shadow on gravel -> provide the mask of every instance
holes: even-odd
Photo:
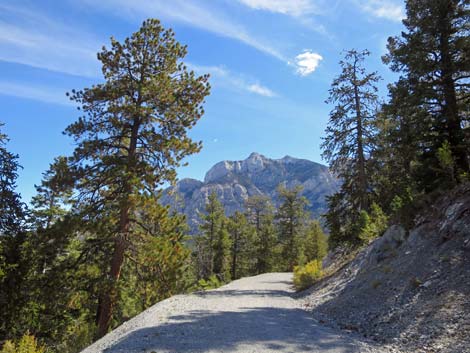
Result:
[[[266,352],[315,352],[348,353],[359,352],[358,348],[349,339],[335,335],[329,330],[318,326],[306,312],[300,309],[292,309],[264,307],[253,309],[244,309],[240,312],[220,312],[194,311],[187,314],[170,317],[169,322],[155,327],[142,328],[131,333],[109,348],[105,350],[106,353],[127,352],[204,352],[211,351],[226,352],[239,350],[239,352],[253,351]]]
[[[201,297],[221,297],[228,296],[230,297],[235,296],[239,297],[246,296],[256,296],[267,297],[265,296],[274,297],[290,297],[293,293],[289,291],[277,290],[215,290],[213,291],[205,291],[193,293],[195,295]]]
[[[294,289],[294,286],[292,281],[277,281],[274,283],[279,284],[283,284],[287,285],[291,288]],[[263,281],[261,282],[260,283],[272,284],[274,282],[272,281]]]

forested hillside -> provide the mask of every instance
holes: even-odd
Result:
[[[433,196],[433,192],[448,190],[457,184],[469,181],[470,106],[469,83],[470,62],[468,55],[470,44],[468,29],[469,7],[467,1],[429,1],[420,2],[407,1],[407,17],[403,22],[407,29],[400,36],[388,38],[388,53],[382,59],[392,70],[400,75],[397,82],[389,84],[389,98],[383,105],[377,94],[378,73],[367,70],[366,61],[369,51],[348,50],[340,63],[341,71],[332,84],[328,102],[334,105],[330,118],[323,144],[324,156],[333,171],[344,181],[340,191],[330,198],[327,216],[330,233],[330,244],[334,246],[344,243],[355,245],[365,242],[383,232],[387,218],[407,224],[411,221],[421,202]]]

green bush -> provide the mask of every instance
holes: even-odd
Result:
[[[302,290],[307,288],[311,286],[320,279],[323,275],[322,266],[322,262],[319,260],[314,260],[303,266],[296,266],[294,269],[294,285],[297,291]]]
[[[372,240],[380,236],[384,233],[387,228],[388,223],[388,219],[380,207],[375,203],[371,204],[371,209],[370,213],[364,212],[366,211],[361,211],[360,215],[359,224],[359,238],[362,243],[368,243]]]
[[[25,334],[19,341],[17,344],[9,340],[5,342],[5,343],[0,353],[46,353],[46,348],[38,343],[34,336],[27,334]]]
[[[197,283],[194,289],[195,290],[206,290],[215,289],[223,285],[223,282],[219,280],[217,276],[216,275],[212,275],[207,279],[200,279]]]
[[[446,141],[438,148],[437,155],[438,161],[443,173],[445,177],[443,179],[444,183],[448,184],[448,187],[451,187],[455,185],[454,174],[454,158],[452,154],[450,142]]]

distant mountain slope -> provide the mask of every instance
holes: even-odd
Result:
[[[258,195],[264,195],[270,197],[276,205],[276,190],[278,185],[282,184],[289,188],[299,185],[303,186],[303,194],[310,203],[309,210],[314,217],[319,217],[326,209],[325,196],[330,195],[337,190],[339,182],[329,171],[327,167],[311,161],[287,156],[281,159],[270,159],[258,153],[252,153],[248,158],[242,161],[223,161],[214,165],[206,174],[203,182],[193,179],[183,179],[174,186],[165,191],[162,200],[164,204],[168,204],[186,215],[189,223],[193,231],[197,229],[197,225],[199,221],[198,213],[203,212],[210,193],[215,192],[223,204],[228,215],[242,209],[245,201],[249,196]]]

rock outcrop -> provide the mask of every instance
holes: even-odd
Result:
[[[310,201],[309,210],[313,217],[318,217],[326,211],[325,197],[335,192],[339,185],[339,181],[331,174],[326,166],[307,160],[287,156],[281,159],[270,159],[258,153],[252,153],[247,159],[240,161],[222,161],[213,166],[206,174],[203,182],[192,179],[183,179],[174,186],[165,191],[162,200],[164,204],[169,204],[175,209],[186,214],[189,223],[193,231],[197,230],[197,225],[199,221],[199,212],[203,212],[210,193],[215,192],[218,196],[225,208],[227,215],[231,215],[236,211],[242,209],[245,201],[249,196],[258,195],[265,195],[272,199],[275,205],[278,201],[276,189],[281,184],[289,188],[299,185],[303,186],[303,195]]]

